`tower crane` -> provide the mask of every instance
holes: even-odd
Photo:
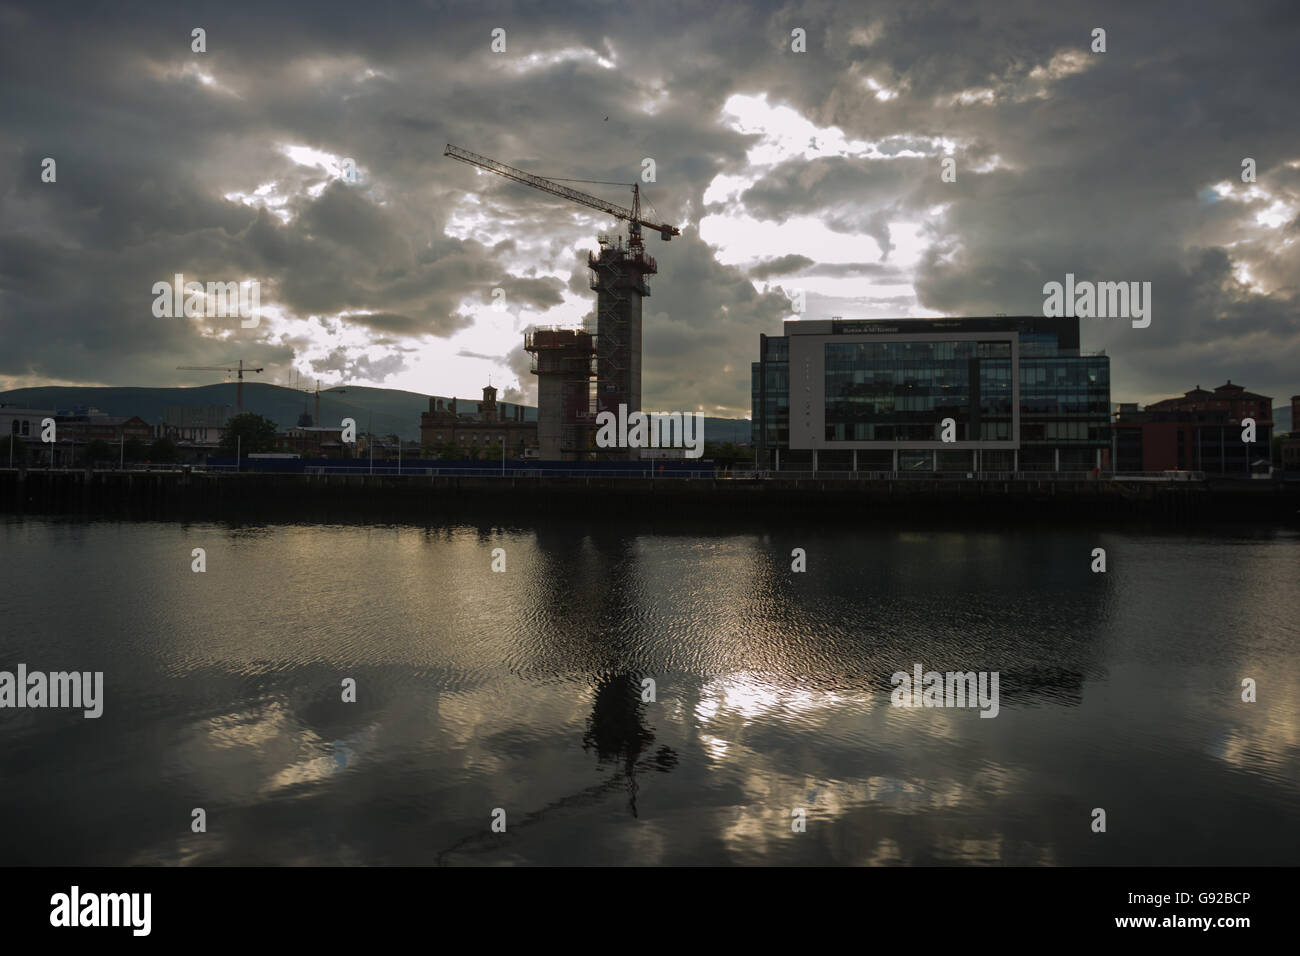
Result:
[[[635,253],[641,246],[641,226],[660,233],[662,239],[666,241],[681,234],[679,228],[666,223],[656,223],[642,218],[640,204],[639,184],[608,183],[608,185],[632,186],[633,194],[632,208],[626,208],[561,184],[556,181],[535,175],[448,143],[444,155],[503,177],[606,213],[629,223],[629,243]]]
[[[237,413],[242,413],[243,376],[245,371],[257,373],[264,371],[263,367],[245,367],[241,358],[237,367],[198,366],[181,366],[176,369],[181,370],[223,371],[227,373],[237,372]]]
[[[659,233],[665,241],[682,234],[677,226],[642,218],[640,188],[636,183],[603,183],[632,188],[632,207],[621,206],[562,184],[581,180],[558,181],[538,176],[447,143],[444,155],[478,168],[628,222],[628,245],[611,244],[609,236],[599,235],[600,253],[589,253],[590,287],[597,292],[595,337],[575,338],[564,348],[558,340],[546,347],[530,334],[525,336],[525,349],[538,355],[540,351],[557,352],[533,370],[539,375],[539,432],[546,432],[555,443],[547,453],[557,458],[563,453],[586,454],[589,448],[595,454],[593,421],[603,412],[638,412],[641,406],[642,300],[652,292],[644,277],[658,273],[656,261],[643,250],[642,227]],[[602,457],[637,457],[636,448],[601,450]],[[595,353],[596,392],[590,392],[591,365],[590,353]],[[571,436],[561,442],[562,433]]]
[[[322,391],[320,388],[320,381],[317,377],[315,384],[314,393],[312,389],[302,389],[307,394],[314,394],[314,412],[313,425],[316,427],[321,427],[321,419],[320,404]],[[343,392],[342,387],[331,387],[324,390],[327,392]]]

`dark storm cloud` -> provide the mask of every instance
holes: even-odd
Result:
[[[956,143],[957,183],[942,183],[937,158],[884,160],[838,157],[784,163],[770,170],[741,197],[749,211],[773,220],[818,213],[830,227],[887,239],[890,220],[921,219],[932,244],[915,277],[922,306],[951,314],[1040,313],[1043,284],[1072,272],[1081,278],[1152,281],[1155,315],[1151,329],[1135,330],[1120,322],[1084,321],[1085,347],[1106,347],[1112,356],[1116,398],[1144,398],[1181,392],[1197,378],[1247,380],[1253,388],[1280,395],[1295,390],[1295,368],[1300,366],[1300,333],[1295,306],[1300,248],[1283,246],[1281,230],[1263,236],[1244,227],[1275,199],[1294,209],[1300,197],[1295,180],[1300,144],[1289,119],[1298,14],[1279,3],[1242,10],[1197,3],[1176,16],[1142,7],[1102,5],[1064,17],[1049,8],[1008,4],[975,15],[924,3],[872,11],[879,37],[865,57],[845,56],[840,89],[813,97],[809,86],[790,93],[808,114],[857,138],[886,137],[906,128],[917,135],[943,137]],[[1268,200],[1206,202],[1199,197],[1214,182],[1239,182],[1242,157],[1256,156]],[[866,71],[903,93],[883,104],[843,89]],[[1108,53],[1092,55],[1087,47],[1092,26],[1108,28]],[[1242,265],[1270,290],[1265,295],[1237,280],[1233,267]],[[992,101],[953,102],[964,89]]]
[[[521,302],[538,310],[544,310],[561,303],[563,299],[561,292],[566,284],[555,278],[521,278],[508,276],[502,278],[500,287],[505,293],[505,297],[508,308]]]
[[[751,277],[759,279],[782,275],[794,275],[815,264],[814,260],[806,256],[794,254],[767,259],[748,270]]]
[[[347,315],[347,322],[357,324],[378,331],[409,335],[419,334],[425,330],[419,321],[408,316],[389,313],[355,313]],[[376,344],[395,344],[396,340],[392,339],[376,340]]]
[[[813,210],[832,209],[848,199],[857,204],[892,203],[900,194],[914,192],[934,167],[933,161],[914,159],[883,161],[835,156],[781,163],[742,195],[741,200],[750,211],[767,219],[783,222],[789,215],[801,215]]]
[[[664,410],[694,410],[698,405],[711,414],[729,410],[743,415],[747,402],[737,398],[737,382],[743,382],[743,393],[748,396],[749,364],[757,355],[757,330],[778,329],[782,318],[790,314],[790,300],[780,292],[759,293],[741,270],[718,263],[694,230],[688,227],[674,244],[681,242],[675,253],[672,281],[652,283],[652,297],[643,301],[645,367],[655,367],[654,390],[645,389],[644,406]]]
[[[908,275],[902,270],[896,267],[875,262],[866,263],[819,263],[815,269],[809,270],[810,274],[835,277],[850,276],[870,277],[884,284],[892,284],[905,281]]]
[[[295,6],[137,5],[128,8],[0,4],[0,77],[8,94],[0,150],[0,378],[27,373],[54,381],[153,384],[176,382],[175,364],[209,364],[247,353],[283,365],[307,338],[237,328],[238,322],[153,319],[149,287],[178,271],[198,281],[262,277],[264,298],[300,315],[336,315],[384,340],[449,335],[473,321],[460,307],[505,288],[508,308],[547,309],[568,292],[591,296],[581,258],[566,281],[528,272],[534,249],[562,261],[575,242],[612,226],[607,218],[442,158],[448,141],[542,174],[631,183],[649,156],[658,170],[645,195],[660,217],[684,227],[681,241],[650,245],[662,268],[645,305],[646,405],[745,409],[758,332],[777,332],[789,305],[781,292],[756,293],[750,278],[859,276],[886,285],[914,280],[922,307],[951,313],[1040,312],[1043,283],[1073,272],[1082,278],[1152,281],[1156,300],[1150,329],[1085,322],[1085,346],[1111,350],[1116,399],[1154,397],[1227,376],[1265,393],[1292,394],[1300,356],[1295,304],[1300,264],[1295,222],[1264,234],[1251,221],[1274,203],[1300,208],[1294,111],[1296,10],[1287,4],[1054,5],[1013,1],[975,9],[936,3],[431,5],[328,3]],[[792,249],[742,271],[723,265],[695,231],[707,187],[719,173],[755,178],[730,211],[780,223],[813,216],[837,231],[874,238],[887,258],[858,264],[819,262],[815,250]],[[723,122],[722,106],[732,94],[762,95],[891,158],[790,159],[754,174],[745,153],[758,141]],[[285,157],[290,143],[357,160],[362,176],[355,185]],[[929,246],[914,274],[898,273],[897,221],[921,221]],[[1244,155],[1259,160],[1259,197],[1207,197],[1212,183],[1236,181]],[[359,358],[341,347],[326,363],[382,375],[402,367],[401,350]],[[952,143],[958,182],[940,182],[935,140]],[[527,356],[515,345],[504,360],[528,388]],[[1092,27],[1108,29],[1108,53],[1087,52]],[[40,183],[40,160],[58,159],[58,183]],[[808,30],[808,53],[789,51],[793,26]],[[207,29],[208,53],[190,53],[192,27]],[[507,29],[508,53],[489,51],[490,30]],[[825,300],[840,315],[873,298]],[[253,193],[276,182],[280,206]],[[1264,294],[1237,277],[1243,266]]]

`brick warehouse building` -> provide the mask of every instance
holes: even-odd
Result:
[[[1114,424],[1116,468],[1121,472],[1157,472],[1171,470],[1201,471],[1213,475],[1245,475],[1266,468],[1271,455],[1272,421],[1272,399],[1249,391],[1229,381],[1211,391],[1197,387],[1181,396],[1152,403],[1139,411],[1136,405],[1121,405]],[[1252,446],[1241,442],[1242,422],[1247,417],[1256,421],[1256,443]]]

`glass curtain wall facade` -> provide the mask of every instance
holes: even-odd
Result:
[[[1021,459],[1029,470],[1041,470],[1054,464],[1055,452],[1059,452],[1062,471],[1088,470],[1095,466],[1097,449],[1110,453],[1110,418],[1109,361],[1107,356],[1077,354],[1022,357],[1020,370],[1021,420]]]
[[[1011,440],[1011,362],[1009,342],[938,341],[906,342],[862,342],[825,345],[825,437],[828,443],[848,441],[941,441],[941,420],[954,419],[956,440]]]
[[[769,450],[788,447],[789,435],[789,383],[788,340],[784,337],[771,337],[764,335],[759,337],[762,360],[752,365],[751,377],[753,414],[751,428],[751,441],[755,448],[763,447]]]
[[[752,366],[753,439],[760,468],[785,467],[807,469],[816,458],[818,468],[856,467],[862,470],[968,470],[974,460],[984,470],[1089,471],[1099,464],[1109,467],[1110,445],[1109,359],[1104,355],[1081,352],[1078,347],[1078,318],[996,317],[960,319],[787,322],[785,337],[762,337],[760,361]],[[799,414],[819,423],[817,439],[791,442],[791,336],[817,334],[825,345],[804,347],[795,389]],[[956,440],[965,449],[997,443],[978,455],[937,449],[944,418],[954,419]],[[805,406],[810,401],[825,407],[812,416]],[[997,333],[997,340],[981,341],[982,333]],[[1012,415],[1019,390],[1018,416]]]

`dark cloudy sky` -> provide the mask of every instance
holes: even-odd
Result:
[[[584,253],[613,220],[443,158],[448,141],[544,175],[631,182],[653,157],[658,180],[644,188],[657,213],[682,228],[680,241],[646,240],[661,269],[645,305],[645,405],[747,417],[750,369],[760,332],[778,333],[793,289],[807,290],[807,317],[1042,313],[1044,283],[1065,277],[1152,282],[1153,320],[1145,330],[1118,319],[1084,321],[1084,346],[1111,354],[1114,401],[1145,401],[1230,379],[1282,401],[1300,390],[1300,107],[1300,3],[1114,3],[654,3],[252,3],[14,4],[0,1],[0,388],[39,384],[172,385],[212,380],[174,367],[248,359],[268,365],[266,380],[286,382],[291,370],[326,380],[472,396],[487,379],[534,398],[521,335],[530,325],[576,325],[592,310]],[[264,317],[256,330],[231,319],[155,319],[151,285],[176,273],[197,281],[259,280]],[[1106,29],[1107,53],[1090,53],[1092,28]],[[191,52],[192,28],[206,29],[207,53]],[[1242,158],[1256,159],[1257,183],[1241,182]],[[941,159],[956,159],[957,182],[941,182]],[[43,158],[57,160],[57,182],[41,182]],[[807,53],[791,52],[792,29],[806,30]],[[342,159],[354,158],[360,181],[343,182]],[[493,28],[506,30],[506,53],[490,51]],[[507,310],[493,312],[491,289],[505,289]],[[584,187],[625,203],[619,187]]]

